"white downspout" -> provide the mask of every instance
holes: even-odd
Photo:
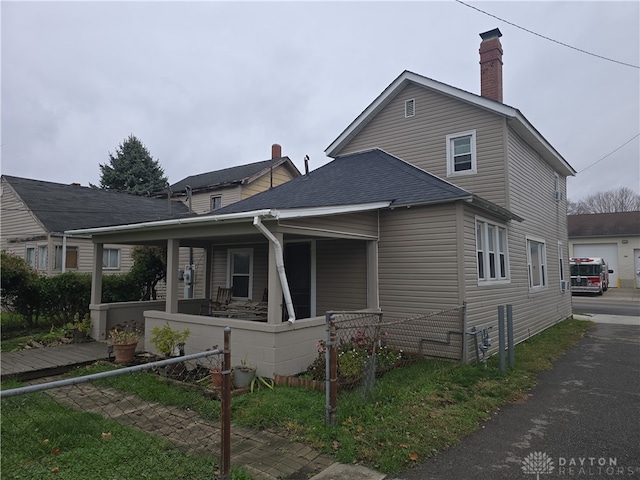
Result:
[[[263,234],[266,237],[270,240],[273,245],[275,254],[275,260],[278,273],[285,300],[287,311],[289,315],[288,321],[293,324],[296,319],[293,305],[285,271],[282,246],[278,240],[262,223],[259,216],[255,216],[253,223]]]

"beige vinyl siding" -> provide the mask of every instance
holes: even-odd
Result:
[[[385,106],[339,153],[342,155],[378,147],[439,177],[445,179],[490,201],[505,207],[506,198],[505,189],[505,164],[506,154],[503,140],[506,130],[506,123],[503,117],[436,92],[410,84]],[[477,174],[451,177],[447,178],[446,136],[476,129],[477,159]],[[415,116],[406,119],[404,115],[404,106],[407,99],[415,99]]]
[[[26,245],[47,244],[46,238],[48,233],[36,219],[32,213],[15,193],[12,187],[3,178],[2,183],[2,195],[0,198],[0,233],[1,249],[18,256],[24,259],[26,254]]]
[[[236,187],[223,188],[202,192],[194,193],[192,200],[192,211],[198,214],[206,214],[210,212],[211,200],[211,196],[221,196],[222,207],[223,207],[241,200],[241,186],[234,186]],[[183,202],[188,206],[188,202]]]
[[[459,301],[458,295],[456,227],[456,208],[454,203],[447,205],[406,209],[384,210],[380,214],[379,267],[380,306],[386,318],[400,318],[440,310],[458,305]]]
[[[253,250],[253,268],[252,301],[261,301],[264,290],[268,285],[268,250],[269,244],[265,242],[266,243],[242,245],[220,245],[214,246],[213,252],[212,279],[211,285],[212,289],[211,298],[215,300],[218,288],[230,286],[228,280],[228,254],[229,250],[242,249],[248,248]]]
[[[284,219],[279,222],[279,230],[286,230],[286,227],[301,227],[304,229],[312,229],[315,231],[309,233],[317,233],[318,230],[332,232],[341,232],[351,234],[374,236],[378,236],[378,213],[376,211],[351,214],[336,215],[320,217],[291,219]]]
[[[287,182],[292,179],[291,175],[288,169],[281,165],[273,169],[273,180],[271,180],[271,175],[269,172],[257,179],[244,186],[242,190],[241,198],[245,199],[263,191],[268,190],[271,186],[275,187]]]
[[[570,292],[561,292],[558,261],[558,241],[562,242],[565,278],[568,273],[568,246],[566,224],[566,177],[560,177],[563,200],[555,202],[555,177],[553,169],[514,133],[510,132],[508,146],[511,159],[509,167],[510,209],[526,220],[506,222],[510,272],[510,283],[478,286],[475,243],[475,214],[491,220],[486,214],[475,211],[470,207],[466,208],[464,220],[465,270],[465,283],[468,305],[467,317],[468,328],[497,323],[497,306],[509,304],[513,305],[515,342],[520,342],[558,322],[570,316],[572,312]],[[530,290],[527,267],[527,236],[544,239],[546,254],[545,258],[547,286],[538,290]],[[496,352],[498,331],[494,328],[491,332],[493,343],[490,353]]]
[[[367,307],[367,249],[365,241],[355,240],[318,240],[316,244],[316,290],[317,294],[316,309],[317,314],[321,315],[330,309],[335,311],[363,309]]]

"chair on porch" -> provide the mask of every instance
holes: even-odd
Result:
[[[218,287],[217,295],[215,300],[211,300],[208,305],[201,305],[200,314],[202,315],[204,314],[211,315],[213,311],[217,311],[226,309],[226,306],[231,302],[232,287]]]

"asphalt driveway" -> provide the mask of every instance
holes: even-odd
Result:
[[[571,350],[563,357],[555,362],[552,370],[541,375],[539,384],[533,389],[525,402],[508,405],[479,429],[450,450],[441,453],[425,463],[393,478],[419,480],[451,480],[477,479],[500,480],[605,479],[640,478],[640,327],[637,323],[626,325],[599,323]]]

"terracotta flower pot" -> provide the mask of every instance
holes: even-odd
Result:
[[[115,363],[119,364],[128,363],[132,363],[135,357],[135,352],[137,345],[137,341],[136,343],[126,344],[114,344],[113,349],[115,357]]]
[[[223,376],[221,370],[217,369],[210,369],[210,373],[212,385],[212,387],[218,389],[222,388]]]

